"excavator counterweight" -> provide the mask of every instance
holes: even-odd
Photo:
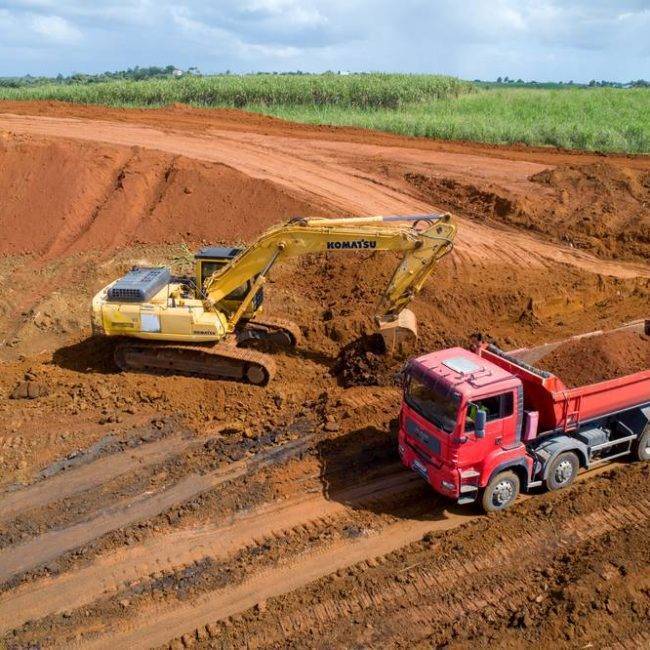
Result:
[[[195,277],[175,277],[165,268],[138,268],[99,291],[92,301],[92,321],[94,334],[121,337],[115,355],[117,365],[126,370],[163,371],[240,380],[263,385],[273,377],[274,363],[270,356],[241,345],[253,339],[294,346],[300,341],[300,329],[291,321],[262,318],[264,285],[273,267],[284,260],[312,253],[331,252],[350,254],[355,252],[400,251],[403,257],[384,292],[380,295],[375,318],[388,352],[394,352],[418,338],[415,315],[406,307],[419,291],[439,260],[451,251],[456,229],[448,215],[425,215],[362,217],[326,219],[295,219],[269,229],[247,248],[204,248],[195,257]]]

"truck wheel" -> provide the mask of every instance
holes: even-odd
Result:
[[[566,452],[558,455],[550,465],[546,484],[549,490],[556,490],[566,487],[572,483],[576,476],[579,470],[579,460],[575,453],[571,452]]]
[[[645,429],[633,447],[633,459],[641,461],[646,461],[650,460],[650,425],[646,425]]]
[[[520,482],[519,477],[513,472],[507,471],[496,475],[489,483],[483,491],[482,502],[482,507],[485,512],[494,512],[504,510],[510,506],[516,499],[520,490]]]

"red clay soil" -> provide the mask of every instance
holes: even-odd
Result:
[[[318,208],[267,181],[249,177],[223,165],[200,162],[137,147],[107,147],[99,144],[61,139],[57,140],[0,134],[0,217],[3,236],[0,242],[0,254],[36,254],[50,258],[86,250],[113,250],[124,245],[206,240],[237,242],[247,240],[264,228],[283,220],[289,215],[320,214]]]
[[[494,184],[478,185],[451,178],[429,176],[418,173],[407,173],[405,177],[423,196],[461,214],[477,219],[495,221],[536,232],[574,247],[588,250],[602,257],[645,260],[650,259],[650,172],[604,162],[591,162],[586,164],[562,164],[531,175],[529,180],[539,187],[530,187],[525,193],[517,193]]]
[[[452,190],[423,200],[421,190],[403,179],[407,172],[444,176],[474,187],[492,186],[541,208],[565,189],[567,215],[592,207],[600,219],[615,219],[607,207],[612,195],[621,226],[638,213],[642,185],[606,185],[599,166],[593,182],[567,168],[544,182],[544,168],[560,165],[608,165],[627,178],[650,171],[649,159],[434,142],[355,130],[301,126],[235,111],[197,111],[183,107],[137,112],[62,104],[1,104],[0,109],[0,292],[0,491],[20,481],[0,498],[24,503],[17,520],[0,522],[0,563],[20,556],[19,544],[34,544],[54,559],[24,579],[58,575],[67,597],[69,571],[99,568],[104,551],[121,563],[129,548],[157,539],[166,550],[166,534],[186,529],[190,560],[166,554],[160,566],[145,553],[130,575],[100,569],[107,582],[86,583],[80,573],[71,586],[90,595],[83,605],[45,600],[39,616],[0,639],[0,646],[75,645],[97,634],[122,634],[142,623],[180,648],[214,634],[219,647],[358,645],[413,645],[415,629],[426,646],[548,646],[570,617],[587,617],[566,646],[604,645],[602,608],[616,609],[630,639],[647,628],[647,597],[626,591],[644,588],[636,572],[647,571],[647,468],[627,467],[584,488],[534,497],[500,519],[483,518],[474,526],[447,530],[477,515],[442,505],[418,478],[400,469],[394,437],[401,392],[394,382],[401,360],[385,360],[371,344],[373,306],[399,260],[392,253],[324,254],[289,260],[275,269],[265,293],[265,313],[292,319],[303,331],[303,343],[296,351],[274,353],[279,372],[267,388],[169,375],[119,373],[112,361],[112,341],[90,338],[88,307],[93,293],[135,264],[177,264],[182,244],[250,241],[269,225],[299,214],[425,211],[444,204]],[[488,220],[475,218],[482,208],[460,190],[458,247],[443,260],[412,305],[421,335],[414,354],[463,343],[477,329],[508,350],[647,317],[650,272],[646,264],[610,262],[529,234],[525,222],[494,223],[502,209],[497,200]],[[287,582],[310,574],[292,568],[294,559],[319,573],[338,570],[340,552],[369,562],[333,575],[248,611],[247,599],[238,603],[241,618],[204,627],[222,613],[211,598],[232,604],[243,575],[275,592]],[[116,456],[116,469],[97,476],[81,461],[104,446],[141,438],[142,427],[160,432],[180,455],[160,457],[162,447]],[[265,512],[271,530],[246,532],[230,556],[213,555],[199,542],[206,524],[253,528],[246,515],[253,506]],[[253,462],[249,473],[199,495],[195,492],[224,464],[227,471],[295,442],[299,454],[264,471]],[[49,483],[38,483],[39,471],[78,462],[87,490],[75,493],[75,473],[56,474],[69,495],[41,501]],[[371,479],[388,486],[385,498],[362,504],[335,499],[351,483],[365,490]],[[173,420],[195,434],[187,445],[164,427]],[[68,549],[79,524],[94,539],[78,550]],[[26,380],[46,388],[37,394],[11,393]],[[196,597],[208,597],[207,614],[196,623]],[[179,612],[189,617],[168,629],[159,624]],[[15,609],[16,583],[0,585]],[[584,557],[599,569],[581,581]],[[117,527],[105,534],[92,530],[99,519]],[[621,562],[618,582],[605,563],[613,559]],[[154,504],[173,498],[173,507],[156,511]],[[426,529],[449,531],[416,541]],[[503,560],[504,539],[514,561]],[[141,458],[147,463],[121,475]],[[647,339],[641,347],[647,369]],[[557,372],[568,381],[570,367]]]
[[[650,337],[640,333],[620,331],[596,336],[577,339],[568,342],[555,349],[536,363],[537,367],[550,372],[561,378],[568,387],[575,387],[615,378],[650,369]]]
[[[118,112],[119,120],[100,120],[101,112],[95,111],[92,118],[60,117],[54,105],[53,114],[21,115],[0,112],[0,128],[24,136],[75,139],[77,143],[104,143],[114,157],[114,150],[146,151],[147,164],[135,156],[132,170],[128,158],[120,163],[113,177],[113,186],[89,187],[90,201],[100,212],[120,204],[120,174],[122,167],[135,186],[127,195],[129,203],[113,211],[129,215],[125,226],[155,205],[159,194],[165,191],[165,177],[171,166],[169,158],[184,157],[204,162],[222,163],[252,179],[269,181],[277,191],[299,198],[307,213],[348,214],[410,214],[442,209],[449,202],[444,193],[420,188],[408,180],[414,175],[452,180],[468,188],[488,189],[499,196],[514,193],[516,199],[530,203],[534,212],[546,213],[551,190],[530,179],[552,165],[571,164],[577,165],[594,164],[598,157],[568,154],[537,153],[528,160],[518,149],[497,151],[460,143],[450,150],[424,140],[392,137],[384,143],[385,135],[356,130],[350,142],[344,139],[347,130],[317,131],[304,126],[299,130],[283,122],[235,112],[195,112],[188,110]],[[518,266],[565,262],[589,271],[624,277],[637,276],[642,268],[613,262],[599,263],[574,247],[559,247],[529,236],[525,224],[499,232],[474,218],[471,228],[459,218],[458,252],[477,259],[493,259],[497,250]],[[626,158],[611,156],[603,159],[623,174],[635,169],[640,173],[650,172],[650,160],[645,157]],[[463,198],[463,192],[454,191],[455,210],[460,217],[475,217],[472,197]],[[634,206],[627,208],[618,200],[617,207],[632,236],[636,232]],[[571,205],[593,205],[595,197],[578,189],[576,196],[567,199]],[[642,240],[640,252],[632,245],[619,247],[625,256],[638,259],[644,250]],[[183,226],[184,217],[174,212],[179,235],[195,231]],[[558,214],[549,225],[550,231],[561,231],[564,215]],[[57,245],[64,251],[70,238],[81,238],[65,231]],[[86,216],[82,229],[97,221],[99,230],[105,219]],[[258,120],[274,125],[268,133],[255,128]],[[607,247],[590,246],[591,250],[608,256]],[[160,167],[158,172],[146,172],[150,164]],[[181,126],[187,118],[192,123],[189,131]],[[144,125],[141,119],[155,122],[155,126]],[[643,217],[638,231],[643,235]],[[239,115],[239,124],[232,115]]]

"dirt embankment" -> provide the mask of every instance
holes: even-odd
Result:
[[[125,245],[191,242],[246,241],[265,228],[291,216],[307,214],[321,214],[319,208],[266,181],[251,178],[223,165],[196,161],[138,147],[109,146],[70,140],[8,135],[0,135],[0,224],[3,232],[0,253],[5,255],[36,254],[50,259],[90,250],[101,251],[103,255]]]
[[[405,178],[421,195],[458,212],[482,220],[490,220],[533,231],[577,248],[585,249],[605,258],[650,260],[650,172],[604,162],[583,164],[562,164],[531,176],[529,180],[540,187],[523,193],[514,192],[493,184],[479,186],[456,179],[429,176],[419,173],[407,173]]]
[[[560,346],[536,362],[537,367],[550,372],[561,378],[568,387],[575,387],[615,378],[650,369],[650,337],[640,333],[622,331],[572,340]]]

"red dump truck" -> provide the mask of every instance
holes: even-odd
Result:
[[[542,486],[551,489],[563,488],[572,483],[579,470],[624,456],[646,461],[650,459],[650,370],[576,388],[567,388],[559,377],[535,368],[532,363],[553,347],[547,346],[505,353],[492,345],[472,353],[462,348],[451,348],[411,359],[406,368],[398,438],[400,457],[405,466],[417,472],[438,492],[462,504],[478,502],[486,512],[502,510],[513,504],[520,491]],[[627,326],[643,330],[650,324],[646,321]]]

